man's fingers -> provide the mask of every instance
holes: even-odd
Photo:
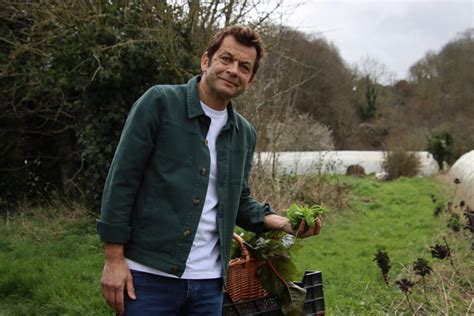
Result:
[[[322,226],[322,221],[321,217],[319,217],[315,220],[315,224],[312,228],[307,226],[305,220],[301,221],[301,222],[295,235],[302,238],[307,237],[308,237],[319,234]]]
[[[112,309],[120,314],[123,314],[124,310],[123,305],[123,294],[124,288],[119,288],[102,284],[101,292],[103,296],[107,303]]]
[[[121,287],[109,286],[102,284],[102,293],[107,302],[112,309],[116,312],[121,315],[123,314],[125,310],[124,301],[125,287]],[[133,285],[133,279],[130,272],[126,280],[126,288],[128,296],[132,299],[136,299],[135,291]]]
[[[112,309],[116,310],[115,307],[115,291],[114,291],[110,288],[106,286],[104,286],[104,291],[103,295],[107,303]]]
[[[133,300],[137,299],[136,298],[133,282],[133,278],[130,272],[129,275],[128,274],[126,285],[128,297]]]
[[[318,235],[320,232],[321,227],[319,225],[315,225],[314,229],[313,230],[312,235]]]
[[[305,220],[301,220],[300,224],[297,231],[297,235],[303,235],[306,230],[307,229]]]
[[[115,293],[115,306],[114,310],[118,312],[121,316],[124,312],[124,291],[123,289],[121,290],[116,290]]]
[[[123,293],[124,289],[122,287],[121,289],[117,288],[111,288],[109,294],[109,300],[108,302],[112,309],[116,312],[120,314],[123,314]]]
[[[318,235],[320,232],[322,225],[322,221],[321,217],[318,217],[316,220],[314,229],[313,233],[314,235]]]
[[[118,312],[118,310],[116,302],[116,291],[114,289],[110,289],[109,293],[108,302],[111,307],[114,311]]]
[[[101,293],[104,299],[107,301],[107,292],[104,284],[102,282],[101,285]]]

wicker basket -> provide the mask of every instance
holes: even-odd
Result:
[[[267,296],[268,292],[263,287],[257,277],[257,269],[262,265],[266,264],[266,260],[258,260],[251,257],[242,239],[238,234],[234,233],[233,239],[238,242],[241,252],[241,257],[234,259],[229,262],[228,274],[226,286],[229,294],[234,303],[251,299],[255,299]]]

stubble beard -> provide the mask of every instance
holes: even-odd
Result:
[[[208,85],[215,96],[221,99],[226,99],[230,101],[231,99],[235,98],[240,95],[245,91],[241,89],[239,85],[232,85],[232,81],[230,81],[230,83],[224,79],[218,76],[214,76],[214,78],[212,78],[213,83],[208,83]]]

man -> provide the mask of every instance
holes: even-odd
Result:
[[[262,43],[258,34],[247,27],[232,26],[217,33],[211,40],[207,50],[201,57],[201,76],[194,77],[185,85],[161,85],[152,87],[135,103],[128,117],[106,181],[103,196],[101,218],[97,224],[101,240],[105,242],[105,263],[102,275],[102,293],[108,304],[119,314],[134,315],[220,315],[222,304],[222,286],[225,279],[234,224],[255,232],[267,230],[282,230],[295,235],[287,218],[276,215],[268,204],[260,204],[251,198],[248,181],[256,139],[255,129],[232,108],[231,100],[247,90],[254,79],[263,55]],[[308,230],[301,226],[298,236],[318,235],[321,225],[319,218],[314,229]]]

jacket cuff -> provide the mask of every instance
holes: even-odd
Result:
[[[97,229],[101,240],[106,243],[111,243],[124,244],[128,242],[130,237],[131,227],[122,225],[110,224],[98,219],[96,222]]]
[[[271,207],[268,203],[265,203],[263,207],[264,207],[264,211],[263,212],[264,216],[271,214],[276,214],[276,213]]]
[[[264,220],[265,216],[271,214],[276,214],[269,204],[265,203],[266,204],[262,205],[263,208],[263,213],[262,210],[254,212],[252,215],[252,221],[255,227],[254,232],[258,234],[259,233],[263,233],[268,231],[265,227]]]

